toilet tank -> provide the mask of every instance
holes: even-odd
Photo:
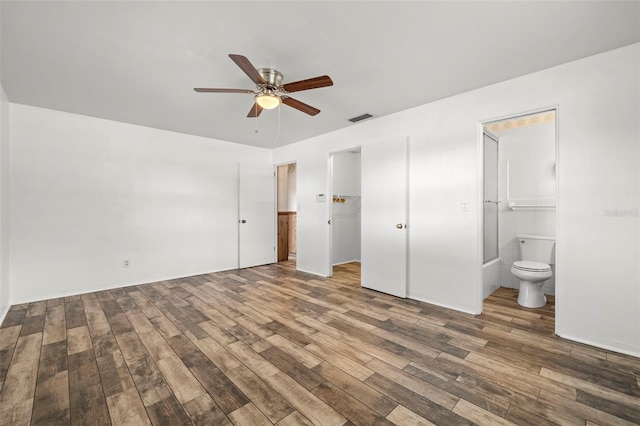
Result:
[[[517,235],[520,248],[521,260],[533,261],[545,263],[550,265],[555,263],[555,252],[554,248],[555,244],[555,237],[551,236],[537,235]]]

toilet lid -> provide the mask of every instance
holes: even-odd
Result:
[[[534,272],[544,272],[551,271],[550,265],[541,262],[529,261],[517,261],[513,263],[513,267],[519,270]]]

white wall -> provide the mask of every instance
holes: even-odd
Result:
[[[0,85],[0,324],[9,307],[10,301],[10,248],[9,225],[9,189],[10,167],[10,104],[4,91]]]
[[[498,145],[501,173],[499,179],[504,196],[512,200],[536,200],[555,199],[555,178],[552,171],[555,162],[556,148],[555,139],[556,133],[554,121],[494,133],[501,139]],[[509,163],[509,174],[507,175],[506,161]],[[509,185],[509,194],[507,194],[507,178]]]
[[[557,249],[557,333],[563,337],[640,356],[640,218],[637,213],[640,199],[639,103],[640,43],[455,96],[277,149],[274,153],[276,163],[298,161],[298,264],[300,269],[323,275],[328,275],[328,210],[325,204],[315,202],[314,194],[328,192],[328,154],[394,135],[408,135],[410,139],[410,247],[409,297],[470,312],[480,312],[482,296],[482,264],[480,238],[480,214],[481,202],[479,180],[481,130],[479,123],[553,106],[559,106],[559,229]],[[469,212],[460,212],[460,201],[470,201]],[[606,211],[623,211],[625,215],[614,216]]]
[[[343,202],[334,202],[332,216],[333,242],[333,256],[332,261],[334,265],[360,260],[361,249],[360,222],[360,198],[361,156],[359,152],[350,152],[334,153],[332,162],[333,172],[333,191],[331,191],[330,198],[337,195],[346,197]]]
[[[556,148],[555,140],[556,136],[555,122],[548,122],[494,133],[499,137],[499,200],[505,201],[499,205],[499,254],[502,262],[501,275],[501,285],[510,288],[519,288],[519,280],[510,272],[513,262],[521,259],[520,248],[516,235],[521,234],[556,236],[556,209],[541,208],[509,210],[508,200],[546,200],[555,201],[556,183],[552,168],[555,162]],[[555,264],[551,264],[554,276],[543,284],[545,294],[555,295]]]
[[[277,167],[277,208],[279,212],[296,212],[296,179],[295,164],[285,164]]]
[[[333,195],[346,195],[359,196],[361,193],[361,156],[360,152],[350,151],[333,154]]]
[[[239,159],[271,162],[271,152],[267,150],[165,131],[21,105],[12,104],[11,125],[11,303],[17,303],[92,291],[100,289],[235,268],[238,263],[238,163]],[[130,260],[129,268],[123,268],[123,260]]]
[[[289,174],[287,170],[288,165],[281,165],[277,167],[277,212],[284,212],[288,211],[289,203],[289,191],[288,178]]]

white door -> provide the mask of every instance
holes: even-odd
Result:
[[[253,266],[267,264],[275,262],[275,179],[274,166],[268,163],[240,162],[239,169],[239,256],[239,268],[245,268]]]
[[[402,137],[365,144],[362,148],[361,157],[361,282],[362,286],[368,288],[401,297],[407,297],[407,206],[408,202],[407,161],[407,140]]]

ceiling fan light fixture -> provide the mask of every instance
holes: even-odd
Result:
[[[266,109],[273,109],[279,106],[282,100],[277,96],[269,93],[263,93],[255,96],[255,101],[261,108]]]

